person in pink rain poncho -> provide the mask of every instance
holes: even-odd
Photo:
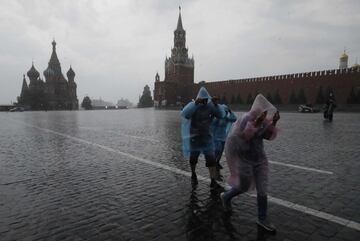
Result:
[[[257,95],[249,112],[246,113],[234,123],[233,127],[226,141],[225,148],[225,154],[230,172],[230,175],[227,181],[232,188],[229,191],[219,194],[225,211],[231,211],[231,199],[239,194],[247,192],[255,187],[257,192],[258,220],[257,224],[269,231],[275,231],[275,227],[270,223],[267,217],[267,198],[268,176],[269,170],[267,157],[264,151],[263,139],[272,140],[276,137],[278,131],[276,124],[280,117],[279,112],[262,94]]]

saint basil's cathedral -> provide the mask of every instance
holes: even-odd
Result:
[[[18,98],[18,104],[32,110],[78,110],[78,101],[76,92],[77,86],[74,79],[75,77],[75,73],[71,66],[67,72],[67,80],[62,73],[61,66],[56,51],[56,42],[52,41],[52,53],[47,68],[43,73],[45,78],[45,82],[40,76],[40,74],[36,69],[33,63],[30,69],[27,73],[29,80],[29,85],[24,74],[23,78],[23,82],[20,96]]]

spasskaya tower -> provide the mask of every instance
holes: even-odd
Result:
[[[165,76],[164,81],[160,81],[160,78],[157,72],[155,77],[154,98],[154,103],[155,107],[165,107],[178,106],[191,100],[192,91],[194,83],[194,59],[188,57],[188,49],[186,46],[186,32],[183,27],[181,13],[181,9],[179,6],[179,15],[177,25],[177,27],[174,32],[174,45],[171,51],[171,57],[165,59]]]

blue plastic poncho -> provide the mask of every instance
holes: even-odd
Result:
[[[214,117],[221,118],[225,117],[225,112],[222,106],[216,105],[211,101],[211,97],[205,88],[201,87],[199,91],[196,99],[207,99],[207,104],[199,103],[198,104],[194,101],[188,103],[183,109],[181,113],[182,121],[181,130],[182,134],[183,154],[185,159],[188,160],[191,152],[196,151],[203,153],[214,152],[214,145],[213,134],[211,129],[211,125]]]
[[[214,118],[213,122],[212,123],[212,130],[215,142],[218,141],[225,142],[226,138],[230,131],[232,126],[233,122],[235,122],[237,118],[235,114],[232,111],[231,113],[229,107],[224,104],[220,106],[224,109],[225,113],[225,114],[224,118]]]

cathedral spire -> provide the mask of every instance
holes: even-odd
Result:
[[[24,98],[24,95],[25,97],[27,90],[28,92],[28,86],[26,80],[25,75],[24,73],[23,78],[22,88],[21,91],[20,98]]]
[[[56,49],[56,45],[55,38],[52,42],[52,52],[51,57],[48,64],[48,68],[52,69],[56,74],[61,74],[61,68],[59,60],[57,56]]]
[[[25,74],[23,74],[23,82],[22,89],[27,89],[28,87],[25,76]]]
[[[67,75],[69,82],[74,81],[75,73],[73,70],[71,64],[70,67],[68,71],[67,70]]]

